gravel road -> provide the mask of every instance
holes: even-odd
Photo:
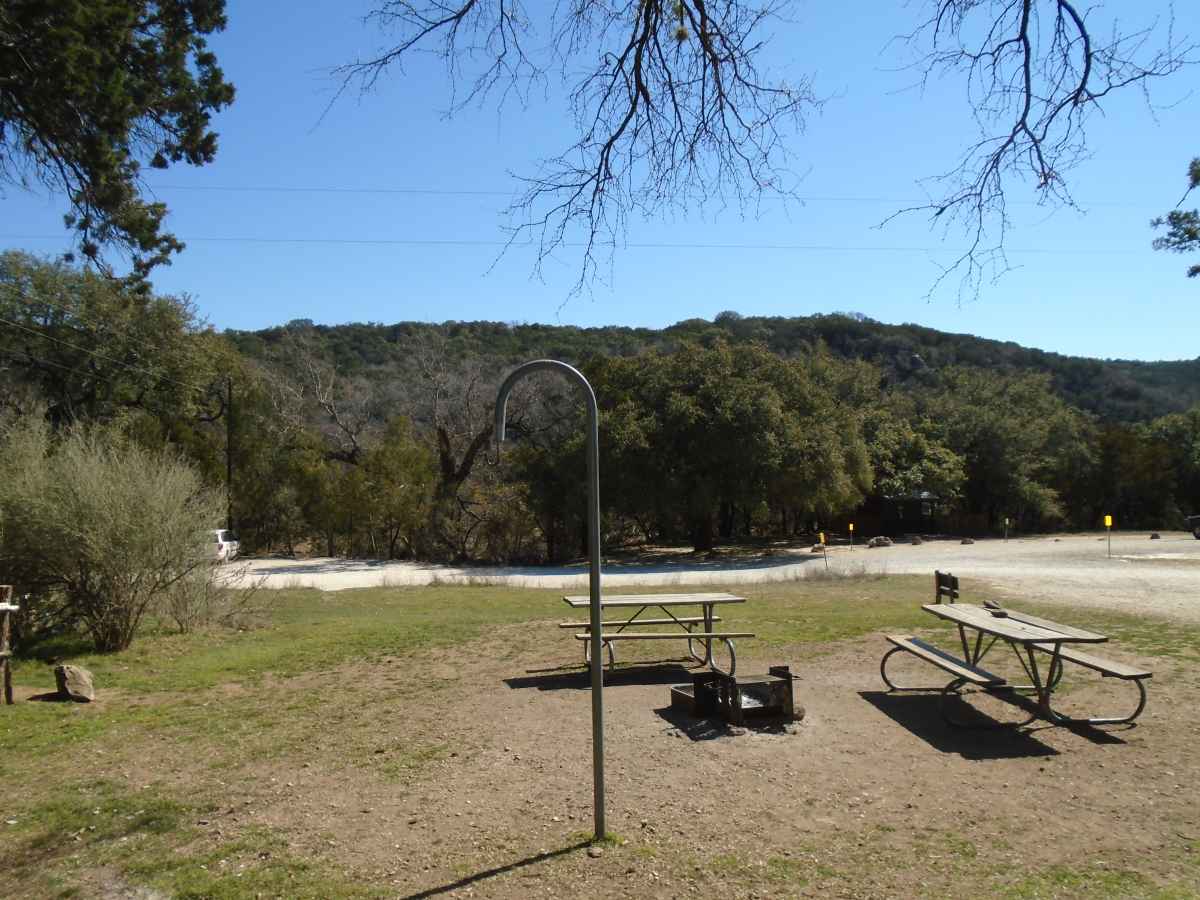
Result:
[[[932,540],[919,545],[901,544],[879,549],[830,547],[827,564],[833,573],[930,574],[937,568],[958,575],[967,594],[972,580],[984,581],[1011,595],[1135,612],[1148,611],[1182,620],[1200,622],[1200,542],[1185,532],[1162,532],[1161,540],[1150,540],[1148,532],[1113,534],[1110,559],[1106,537],[1097,533],[960,543],[956,540]],[[434,583],[492,583],[512,586],[586,590],[587,570],[584,564],[559,567],[457,567],[415,563],[317,558],[304,560],[268,559],[246,561],[246,579],[260,580],[267,588],[312,587],[332,591],[363,587],[424,585]],[[750,584],[802,578],[825,571],[824,559],[805,548],[782,548],[765,555],[699,558],[689,553],[664,553],[631,561],[607,560],[603,568],[605,589],[660,585]]]

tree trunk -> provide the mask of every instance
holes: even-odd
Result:
[[[694,550],[699,551],[712,550],[714,545],[713,522],[711,513],[703,515],[693,515],[690,520],[689,525],[691,540]]]
[[[725,501],[720,504],[718,515],[719,522],[718,527],[719,534],[722,539],[728,541],[733,537],[733,532],[736,515],[736,507],[728,501]]]

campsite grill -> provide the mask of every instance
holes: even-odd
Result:
[[[790,722],[794,717],[793,680],[788,666],[772,666],[767,675],[728,675],[712,671],[693,674],[693,685],[677,685],[672,688],[672,705],[685,707],[698,717],[719,717],[731,725],[742,726],[747,718],[780,718]]]

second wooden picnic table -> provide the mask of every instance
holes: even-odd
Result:
[[[1035,698],[1037,715],[1056,723],[1084,722],[1090,724],[1131,723],[1144,709],[1146,697],[1143,681],[1152,675],[1149,671],[1098,657],[1073,649],[1069,645],[1105,643],[1108,636],[1055,622],[1016,610],[950,602],[923,605],[923,610],[957,626],[963,657],[959,659],[910,635],[889,635],[888,640],[896,646],[881,661],[881,674],[891,689],[900,689],[886,675],[887,658],[898,651],[906,651],[950,673],[955,678],[942,692],[955,692],[960,685],[970,682],[990,692],[1030,692]],[[1064,661],[1098,671],[1104,676],[1135,682],[1139,692],[1138,706],[1130,715],[1073,719],[1054,710],[1051,704],[1053,692],[1062,676]],[[1025,687],[1009,684],[1006,679],[981,668],[980,663],[996,642],[1007,644],[1014,652],[1031,683]],[[1048,665],[1043,669],[1038,662],[1039,653],[1049,657]]]
[[[627,617],[601,621],[602,642],[608,652],[610,666],[615,665],[614,642],[620,640],[652,640],[687,639],[690,658],[717,671],[723,671],[715,663],[712,650],[713,641],[722,641],[731,655],[728,675],[735,674],[736,656],[732,638],[755,637],[752,632],[716,632],[713,625],[722,620],[713,610],[718,605],[745,603],[747,598],[729,593],[664,593],[648,594],[613,595],[601,598],[601,610],[617,610],[632,612]],[[574,638],[584,642],[584,661],[590,661],[590,623],[585,621],[561,622],[559,628],[583,628]],[[589,608],[589,596],[564,596],[564,602],[574,609]],[[677,630],[650,632],[638,630],[641,626],[677,626]],[[675,614],[682,607],[698,607],[699,615]],[[648,611],[659,611],[659,617],[641,617]],[[697,652],[695,642],[703,645],[703,654]]]

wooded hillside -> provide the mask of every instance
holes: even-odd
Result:
[[[593,328],[488,322],[315,325],[303,319],[289,324],[311,333],[332,361],[347,372],[400,364],[413,341],[437,340],[458,360],[474,359],[492,364],[511,363],[542,356],[578,362],[591,356],[629,356],[651,349],[669,351],[684,342],[710,342],[721,337],[735,343],[760,342],[784,358],[809,354],[822,342],[837,358],[867,361],[879,367],[893,385],[915,380],[924,383],[948,366],[965,365],[1003,373],[1034,372],[1049,374],[1054,391],[1066,402],[1108,423],[1141,422],[1188,409],[1200,401],[1200,355],[1195,360],[1146,362],[1075,357],[969,335],[948,333],[912,324],[889,325],[855,314],[836,313],[806,317],[752,317],[726,311],[713,320],[690,319],[661,330],[612,326]],[[273,360],[289,325],[255,332],[225,332],[238,348],[252,358]]]
[[[1200,505],[1200,362],[1138,363],[1079,359],[913,326],[888,326],[849,314],[766,320],[725,312],[712,321],[688,320],[663,330],[471,323],[317,326],[303,320],[255,333],[219,333],[203,326],[185,299],[145,295],[71,265],[0,253],[0,443],[37,419],[61,435],[102,426],[127,441],[186,460],[206,485],[227,494],[227,517],[248,551],[462,560],[545,561],[577,556],[584,531],[582,420],[577,395],[553,376],[524,380],[509,400],[510,444],[497,459],[491,427],[497,386],[514,365],[541,356],[578,365],[593,385],[599,400],[604,544],[673,543],[706,550],[721,542],[799,537],[858,525],[858,534],[993,533],[1097,527],[1110,514],[1121,528],[1178,528]],[[21,552],[20,533],[0,523],[0,558]]]

